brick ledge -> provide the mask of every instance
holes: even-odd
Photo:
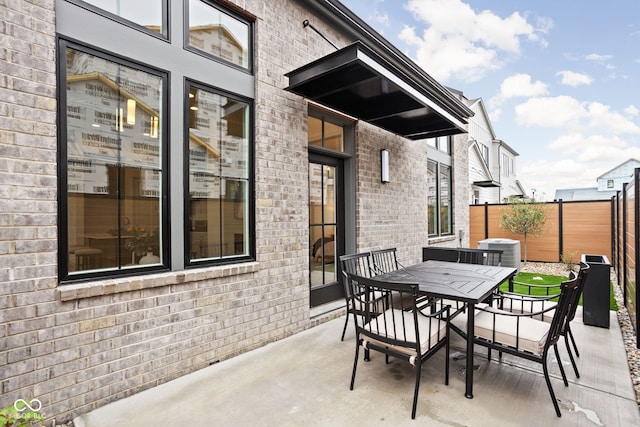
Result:
[[[57,294],[59,301],[68,301],[127,292],[144,289],[167,286],[217,278],[253,273],[259,271],[259,262],[204,268],[147,275],[132,277],[107,279],[79,284],[63,285],[58,287]]]

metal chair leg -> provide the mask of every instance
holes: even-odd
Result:
[[[578,369],[569,344],[568,334],[564,334],[565,343],[566,347],[575,373],[577,378],[580,378],[579,370]]]
[[[356,340],[356,346],[354,362],[352,376],[350,386],[350,390],[353,390],[354,386],[355,379],[357,366],[359,355],[359,349],[360,345],[359,340]]]
[[[547,363],[547,358],[548,354],[545,352],[542,363],[545,380],[554,406],[557,417],[561,417],[561,413],[555,395],[549,376],[548,368]]]
[[[568,325],[567,330],[567,332],[570,338],[577,357],[580,357],[579,351],[578,351],[574,337],[571,330],[570,325]]]
[[[349,314],[350,314],[348,310],[347,311],[345,322],[343,329],[342,335],[341,337],[341,341],[344,341],[344,339],[348,323],[349,319]]]
[[[412,408],[412,419],[415,419],[417,404],[419,388],[420,383],[421,371],[421,364],[418,360],[415,366],[416,372],[416,378],[414,396]]]
[[[568,387],[568,382],[562,363],[557,346],[557,344],[554,344],[554,350],[556,357],[557,362],[563,379],[564,385]]]

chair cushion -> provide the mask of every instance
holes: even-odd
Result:
[[[370,321],[364,328],[370,330],[374,333],[391,338],[397,337],[400,340],[404,339],[406,334],[406,341],[412,343],[416,342],[413,313],[409,311],[404,311],[392,308],[385,311],[385,313]],[[422,354],[426,353],[428,350],[446,337],[446,322],[435,318],[431,318],[418,314],[418,325],[420,337],[420,346]],[[415,364],[414,360],[416,353],[413,348],[396,345],[391,345],[367,336],[363,344],[366,348],[368,340],[378,345],[391,348],[406,355],[410,356],[410,363]]]
[[[556,306],[558,303],[547,300],[524,299],[514,298],[504,298],[502,301],[502,309],[514,313],[528,313],[539,312]],[[543,314],[534,317],[535,319],[544,321],[550,323],[554,316],[555,310],[549,310]]]
[[[475,335],[482,338],[507,345],[515,348],[517,339],[517,346],[518,350],[523,350],[540,355],[543,353],[545,344],[549,330],[551,324],[524,316],[520,317],[500,315],[495,315],[491,312],[500,313],[502,310],[492,309],[492,312],[483,311],[479,311],[475,316],[474,320],[475,324]],[[494,316],[495,318],[495,337],[494,334]]]

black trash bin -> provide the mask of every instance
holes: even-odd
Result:
[[[609,319],[610,303],[610,271],[611,265],[606,256],[600,255],[594,255],[582,254],[582,261],[590,266],[583,292],[583,324],[588,325],[609,328],[610,323]]]

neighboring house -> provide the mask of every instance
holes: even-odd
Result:
[[[557,189],[555,195],[555,200],[561,200],[565,201],[572,200],[588,200],[609,199],[614,196],[623,189],[624,184],[632,181],[635,169],[640,167],[640,161],[633,159],[629,159],[603,174],[597,178],[597,187],[569,189]]]
[[[633,180],[634,170],[640,166],[640,161],[634,159],[630,159],[608,171],[597,178],[597,189],[601,192],[605,191],[609,192],[612,191],[614,192],[623,190],[623,185]]]
[[[590,188],[561,189],[556,190],[554,200],[572,201],[583,200],[592,200],[609,199],[615,195],[617,191],[599,191],[597,187]]]
[[[469,120],[468,136],[469,154],[470,204],[492,203],[503,203],[513,197],[526,197],[526,193],[517,178],[516,163],[517,152],[503,141],[497,139],[482,98],[467,100],[470,109],[475,113]]]
[[[251,0],[146,2],[145,8],[131,7],[136,3],[70,0],[37,2],[18,0],[3,3],[6,33],[3,39],[0,138],[0,192],[4,197],[0,218],[1,244],[0,407],[12,405],[18,399],[40,399],[43,413],[61,423],[100,406],[299,332],[345,313],[338,258],[342,254],[396,246],[402,263],[420,262],[423,245],[468,246],[469,157],[467,123],[474,111],[336,0]],[[381,151],[389,154],[389,183],[381,180]]]
[[[498,176],[501,184],[498,190],[498,203],[503,203],[515,198],[526,198],[527,196],[523,186],[517,178],[516,159],[519,154],[511,147],[502,140],[496,139],[492,143],[493,169],[494,176]]]

